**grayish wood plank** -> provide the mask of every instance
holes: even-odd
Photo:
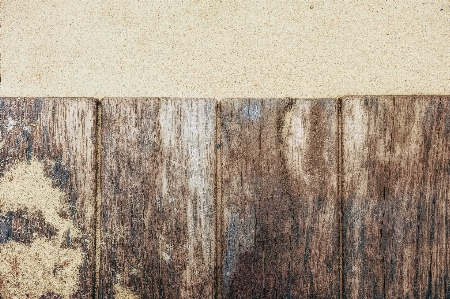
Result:
[[[215,148],[215,101],[199,99],[107,99],[102,102],[102,140],[103,148],[102,171],[102,200],[101,229],[102,233],[100,283],[99,296],[105,298],[213,298],[215,291],[215,175],[216,171]]]
[[[447,210],[450,188],[450,98],[429,96],[403,97],[363,97],[347,98],[343,100],[343,176],[344,180],[343,197],[344,298],[446,298],[450,296],[448,268],[449,219]]]
[[[221,102],[222,172],[223,248],[222,297],[230,298],[339,298],[340,289],[339,266],[339,216],[340,208],[337,196],[337,106],[335,100],[287,100],[232,99]]]

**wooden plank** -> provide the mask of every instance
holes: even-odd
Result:
[[[360,97],[343,99],[342,117],[343,145],[343,198],[344,298],[448,298],[450,294],[448,243],[449,223],[447,208],[450,190],[450,98],[417,96],[413,97]]]
[[[339,266],[340,262],[339,229],[340,207],[337,195],[337,106],[335,100],[276,100],[239,99],[223,101],[221,105],[222,175],[223,249],[222,297],[227,298],[339,298],[340,288]]]
[[[102,102],[102,143],[103,147],[102,170],[102,204],[101,223],[102,237],[99,298],[213,298],[215,294],[214,284],[215,278],[215,139],[216,105],[214,100],[164,99],[107,99]]]
[[[0,298],[91,298],[92,294],[95,259],[94,250],[95,240],[96,146],[96,130],[97,102],[91,99],[65,99],[1,98],[0,103]]]

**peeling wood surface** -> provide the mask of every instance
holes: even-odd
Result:
[[[223,101],[221,105],[222,191],[223,219],[223,253],[222,298],[339,298],[340,289],[339,266],[339,203],[337,195],[337,106],[335,100],[266,100],[241,99]]]
[[[101,260],[99,298],[215,298],[215,177],[216,171],[215,142],[216,104],[214,100],[154,99],[107,99],[102,102],[102,134],[103,154],[102,163]]]
[[[448,206],[450,188],[450,98],[417,96],[419,97],[364,97],[343,99],[342,112],[343,150],[343,250],[344,298],[448,298],[450,294],[448,238],[449,229]]]
[[[0,103],[0,298],[90,298],[93,292],[95,231],[96,157],[96,116],[97,102],[92,99],[41,99],[1,98]]]

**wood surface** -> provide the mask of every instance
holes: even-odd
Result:
[[[450,298],[449,262],[449,226],[448,207],[450,184],[450,98],[426,96],[406,97],[385,97],[344,98],[342,105],[343,227],[343,298]]]
[[[214,100],[194,99],[155,99],[107,99],[102,101],[102,150],[101,185],[102,199],[101,222],[102,235],[99,298],[215,298],[215,221],[215,183],[216,167],[215,142],[216,104]]]
[[[66,298],[328,298],[450,298],[449,253],[450,141],[450,97],[426,96],[361,96],[338,99],[297,100],[293,99],[230,99],[219,101],[203,99],[127,98],[105,99],[100,102],[93,99],[0,98],[0,299],[19,298],[59,299]]]
[[[340,206],[337,189],[338,185],[338,145],[338,118],[336,100],[229,99],[221,102],[221,208],[223,215],[222,242],[222,298],[340,298],[340,257],[339,234]]]
[[[0,298],[6,299],[15,298],[91,298],[94,285],[95,241],[96,154],[96,132],[97,102],[91,99],[74,99],[0,98]]]

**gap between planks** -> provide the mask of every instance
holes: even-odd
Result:
[[[342,195],[343,179],[342,169],[343,161],[343,148],[342,125],[342,98],[336,99],[337,113],[337,144],[338,142],[337,150],[337,180],[338,178],[337,187],[337,199],[339,202],[339,251],[340,257],[339,264],[340,262],[339,268],[340,290],[339,298],[343,299],[344,284],[343,279],[343,199]]]
[[[101,100],[97,100],[96,110],[97,120],[97,128],[96,132],[97,136],[96,161],[97,165],[96,170],[96,193],[95,216],[95,221],[94,225],[95,229],[95,242],[94,246],[95,254],[95,266],[94,281],[93,285],[96,289],[92,292],[94,299],[98,299],[98,295],[100,270],[100,257],[101,249],[100,245],[101,241],[101,173],[102,151],[102,140],[101,136],[102,128],[102,105]]]
[[[215,256],[216,254],[215,263],[215,299],[222,299],[222,280],[218,277],[222,277],[223,269],[223,263],[222,254],[223,246],[222,242],[223,230],[222,224],[223,225],[222,217],[223,213],[222,198],[222,164],[221,159],[222,155],[221,132],[221,100],[216,101],[216,115],[215,142],[216,164],[216,175],[215,186],[216,190],[215,197],[216,224],[215,231],[215,238],[216,242],[215,247]]]

